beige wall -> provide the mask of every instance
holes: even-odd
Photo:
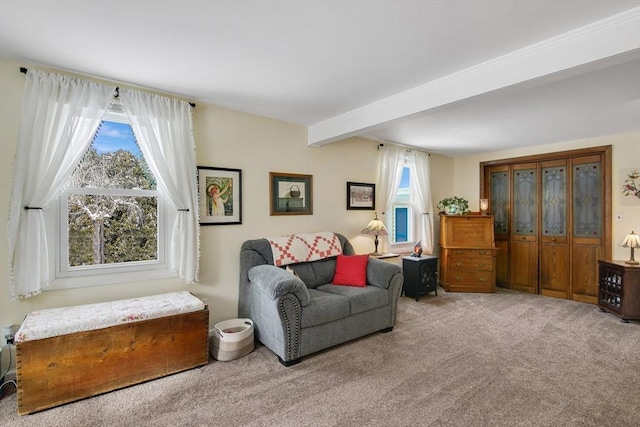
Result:
[[[470,202],[470,209],[477,211],[479,203],[479,164],[484,161],[503,159],[545,153],[608,145],[612,145],[612,172],[613,176],[612,189],[612,213],[621,212],[624,219],[620,222],[612,221],[613,234],[612,253],[614,259],[622,260],[629,258],[629,249],[621,248],[617,246],[629,232],[633,230],[640,234],[640,199],[623,196],[621,189],[624,179],[621,170],[632,168],[640,169],[640,133],[625,134],[582,140],[545,145],[523,149],[505,150],[454,159],[454,191],[456,195],[467,198]]]
[[[200,283],[186,286],[178,280],[163,280],[45,292],[29,299],[15,301],[9,300],[6,226],[13,173],[13,156],[15,152],[24,77],[18,67],[28,65],[0,58],[0,200],[0,326],[19,322],[32,310],[127,298],[185,289],[207,299],[211,313],[210,324],[237,316],[239,253],[240,244],[247,239],[303,232],[329,230],[346,234],[360,254],[373,250],[372,238],[358,234],[374,214],[370,211],[346,211],[346,181],[376,182],[378,163],[377,143],[359,138],[353,138],[319,148],[306,146],[307,134],[304,127],[200,103],[194,111],[194,131],[199,165],[242,169],[243,225],[201,226]],[[624,136],[539,147],[531,150],[503,151],[480,156],[456,159],[435,155],[431,155],[433,203],[454,194],[468,198],[472,210],[478,210],[479,180],[479,161],[612,143],[614,170],[640,165],[640,135]],[[269,216],[268,179],[270,171],[313,174],[314,215],[294,216]],[[618,206],[621,197],[615,193],[613,211],[623,211],[624,223],[614,223],[614,238],[617,243],[632,227],[640,231],[640,206]],[[613,251],[619,259],[629,256],[625,249]],[[615,188],[622,184],[614,177]]]
[[[242,169],[243,225],[201,226],[200,283],[186,286],[178,280],[162,280],[66,290],[49,291],[25,300],[11,301],[8,296],[8,262],[6,228],[13,175],[13,157],[15,153],[24,77],[18,67],[30,65],[1,59],[0,64],[0,225],[1,248],[0,253],[0,326],[21,322],[26,314],[37,309],[81,304],[127,298],[185,289],[208,300],[210,308],[210,324],[237,316],[239,253],[241,243],[247,239],[303,232],[330,230],[346,234],[360,254],[374,250],[372,238],[358,234],[373,216],[373,211],[346,211],[346,181],[376,183],[378,163],[377,142],[355,138],[322,147],[308,147],[306,128],[266,118],[198,103],[193,116],[198,165]],[[290,216],[269,216],[269,180],[269,171],[313,174],[314,215]]]

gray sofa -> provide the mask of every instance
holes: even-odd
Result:
[[[400,266],[369,257],[366,270],[367,282],[366,287],[339,286],[331,284],[336,266],[336,257],[290,265],[296,275],[274,265],[271,247],[267,239],[255,239],[244,242],[241,248],[240,261],[239,318],[251,318],[254,322],[255,338],[275,353],[283,365],[290,366],[300,361],[301,357],[378,331],[387,332],[391,331],[396,321],[398,299],[402,288],[403,276]],[[343,235],[336,234],[341,242],[343,255],[354,255],[354,248]]]

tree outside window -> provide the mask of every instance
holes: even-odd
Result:
[[[156,190],[156,181],[139,149],[129,123],[103,121],[83,159],[69,179],[66,193],[67,263],[68,268],[148,261],[156,261],[158,257],[158,194]]]

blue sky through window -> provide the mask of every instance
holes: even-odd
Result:
[[[410,171],[410,167],[404,167],[403,170],[400,184],[399,188],[409,188]]]
[[[99,129],[93,142],[93,146],[99,155],[109,152],[114,152],[121,149],[132,153],[137,157],[142,157],[141,152],[137,144],[130,125],[126,123],[121,123],[108,121],[104,121]]]
[[[410,191],[409,187],[410,179],[410,167],[404,167],[403,170],[399,187],[396,197],[396,203],[408,203],[410,198]]]

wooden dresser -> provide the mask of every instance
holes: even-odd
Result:
[[[495,292],[496,274],[496,251],[494,236],[494,217],[490,215],[440,215],[440,243],[441,251],[440,284],[446,291],[455,292]]]

